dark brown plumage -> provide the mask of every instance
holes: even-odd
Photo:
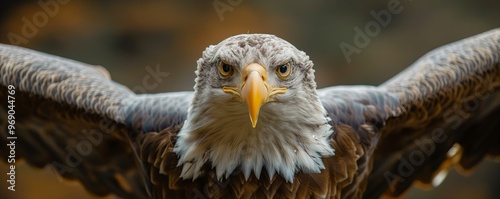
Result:
[[[229,177],[219,179],[210,161],[201,168],[204,175],[193,180],[180,178],[183,167],[178,165],[179,155],[174,153],[179,131],[183,126],[193,93],[189,92],[146,95],[136,95],[126,88],[110,80],[106,71],[102,68],[13,46],[0,45],[0,97],[6,105],[8,85],[16,86],[16,115],[17,155],[37,167],[52,165],[66,178],[79,180],[91,192],[98,195],[114,194],[127,198],[253,198],[377,198],[384,194],[398,197],[416,181],[426,184],[439,183],[435,178],[454,165],[469,170],[486,157],[500,157],[500,95],[500,28],[437,49],[429,53],[394,78],[377,87],[367,86],[349,86],[324,88],[317,91],[322,104],[327,111],[333,131],[328,140],[336,155],[322,158],[325,168],[319,173],[297,171],[292,182],[288,182],[280,175],[269,176],[267,172],[262,172],[259,178],[252,174],[247,180],[237,168]],[[0,106],[0,155],[6,158],[7,116],[6,106]],[[255,46],[254,41],[247,44]]]

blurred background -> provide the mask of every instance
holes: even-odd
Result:
[[[207,0],[203,1],[162,1],[158,0],[136,1],[129,0],[111,1],[42,0],[38,1],[16,0],[1,0],[0,5],[0,43],[14,44],[96,65],[101,65],[109,70],[113,79],[140,93],[146,92],[150,93],[187,90],[193,90],[195,63],[205,48],[235,34],[248,33],[270,33],[287,40],[310,55],[315,64],[318,87],[344,84],[361,84],[378,85],[393,76],[432,49],[500,26],[500,1],[444,0],[440,1],[422,0],[390,0],[322,1],[317,3],[284,1]],[[485,160],[471,176],[465,177],[453,170],[441,186],[430,191],[413,188],[406,198],[500,198],[500,164]],[[34,169],[22,163],[18,163],[16,173],[17,184],[15,193],[6,190],[5,174],[1,181],[0,198],[93,198],[77,182],[61,180],[51,168]],[[360,53],[352,53],[347,61],[339,45],[344,42],[355,47],[355,26],[366,33],[365,26],[374,22],[379,24],[379,29],[372,27],[368,41],[358,48]],[[372,13],[388,12],[388,8],[396,8],[397,12],[391,14],[381,26]],[[143,86],[143,78],[154,73],[161,74],[153,86]],[[0,173],[7,173],[6,164],[1,161]]]

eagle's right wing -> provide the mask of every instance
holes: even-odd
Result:
[[[9,45],[0,45],[0,136],[0,155],[4,161],[12,165],[24,159],[31,165],[38,167],[51,166],[65,178],[78,180],[91,192],[100,196],[112,193],[125,198],[149,198],[147,191],[149,180],[143,168],[142,160],[138,156],[136,145],[137,136],[182,124],[185,119],[191,93],[170,93],[151,95],[136,95],[127,88],[110,80],[109,75],[105,69],[63,58]]]

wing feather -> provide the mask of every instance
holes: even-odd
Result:
[[[155,95],[136,95],[127,88],[110,80],[109,73],[103,68],[14,46],[0,45],[0,97],[3,104],[0,108],[0,142],[1,146],[0,155],[5,158],[8,154],[7,141],[7,97],[9,90],[9,85],[15,87],[15,115],[16,157],[17,161],[24,159],[29,163],[38,167],[51,166],[64,177],[70,179],[77,179],[91,192],[98,195],[116,194],[121,197],[130,198],[148,198],[142,162],[135,152],[135,137],[140,134],[165,128],[171,125],[176,125],[184,121],[187,108],[185,104],[172,103],[180,97],[178,93]]]
[[[491,31],[444,46],[428,53],[404,71],[378,87],[364,86],[338,86],[319,89],[318,93],[336,132],[332,134],[332,146],[336,146],[336,152],[353,145],[359,145],[360,148],[351,150],[361,151],[360,155],[331,163],[338,165],[334,169],[353,179],[350,185],[343,187],[342,192],[352,194],[362,191],[367,186],[363,198],[377,198],[382,195],[398,196],[405,192],[414,182],[430,185],[437,185],[448,170],[455,165],[464,170],[472,169],[487,156],[500,156],[500,125],[498,117],[500,113],[500,28]],[[332,176],[333,183],[341,184],[342,178]],[[351,164],[354,162],[358,166],[345,168],[337,164]],[[350,139],[339,139],[339,135],[349,135]]]
[[[448,169],[455,165],[462,169],[468,170],[476,166],[480,161],[489,156],[499,156],[498,150],[500,142],[499,123],[498,115],[500,111],[500,29],[497,29],[444,46],[430,52],[401,73],[383,84],[379,88],[399,100],[395,115],[387,120],[387,124],[381,130],[381,138],[376,150],[373,170],[365,196],[375,196],[384,193],[394,196],[398,196],[404,192],[416,181],[436,187],[440,182],[441,177],[446,174]]]

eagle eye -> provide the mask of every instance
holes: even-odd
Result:
[[[277,76],[281,79],[286,80],[290,75],[292,71],[292,67],[289,61],[288,63],[282,64],[278,66],[277,65],[276,72]]]
[[[220,74],[222,78],[227,78],[231,76],[234,72],[234,68],[233,66],[222,61],[221,61],[218,67],[219,74]]]

